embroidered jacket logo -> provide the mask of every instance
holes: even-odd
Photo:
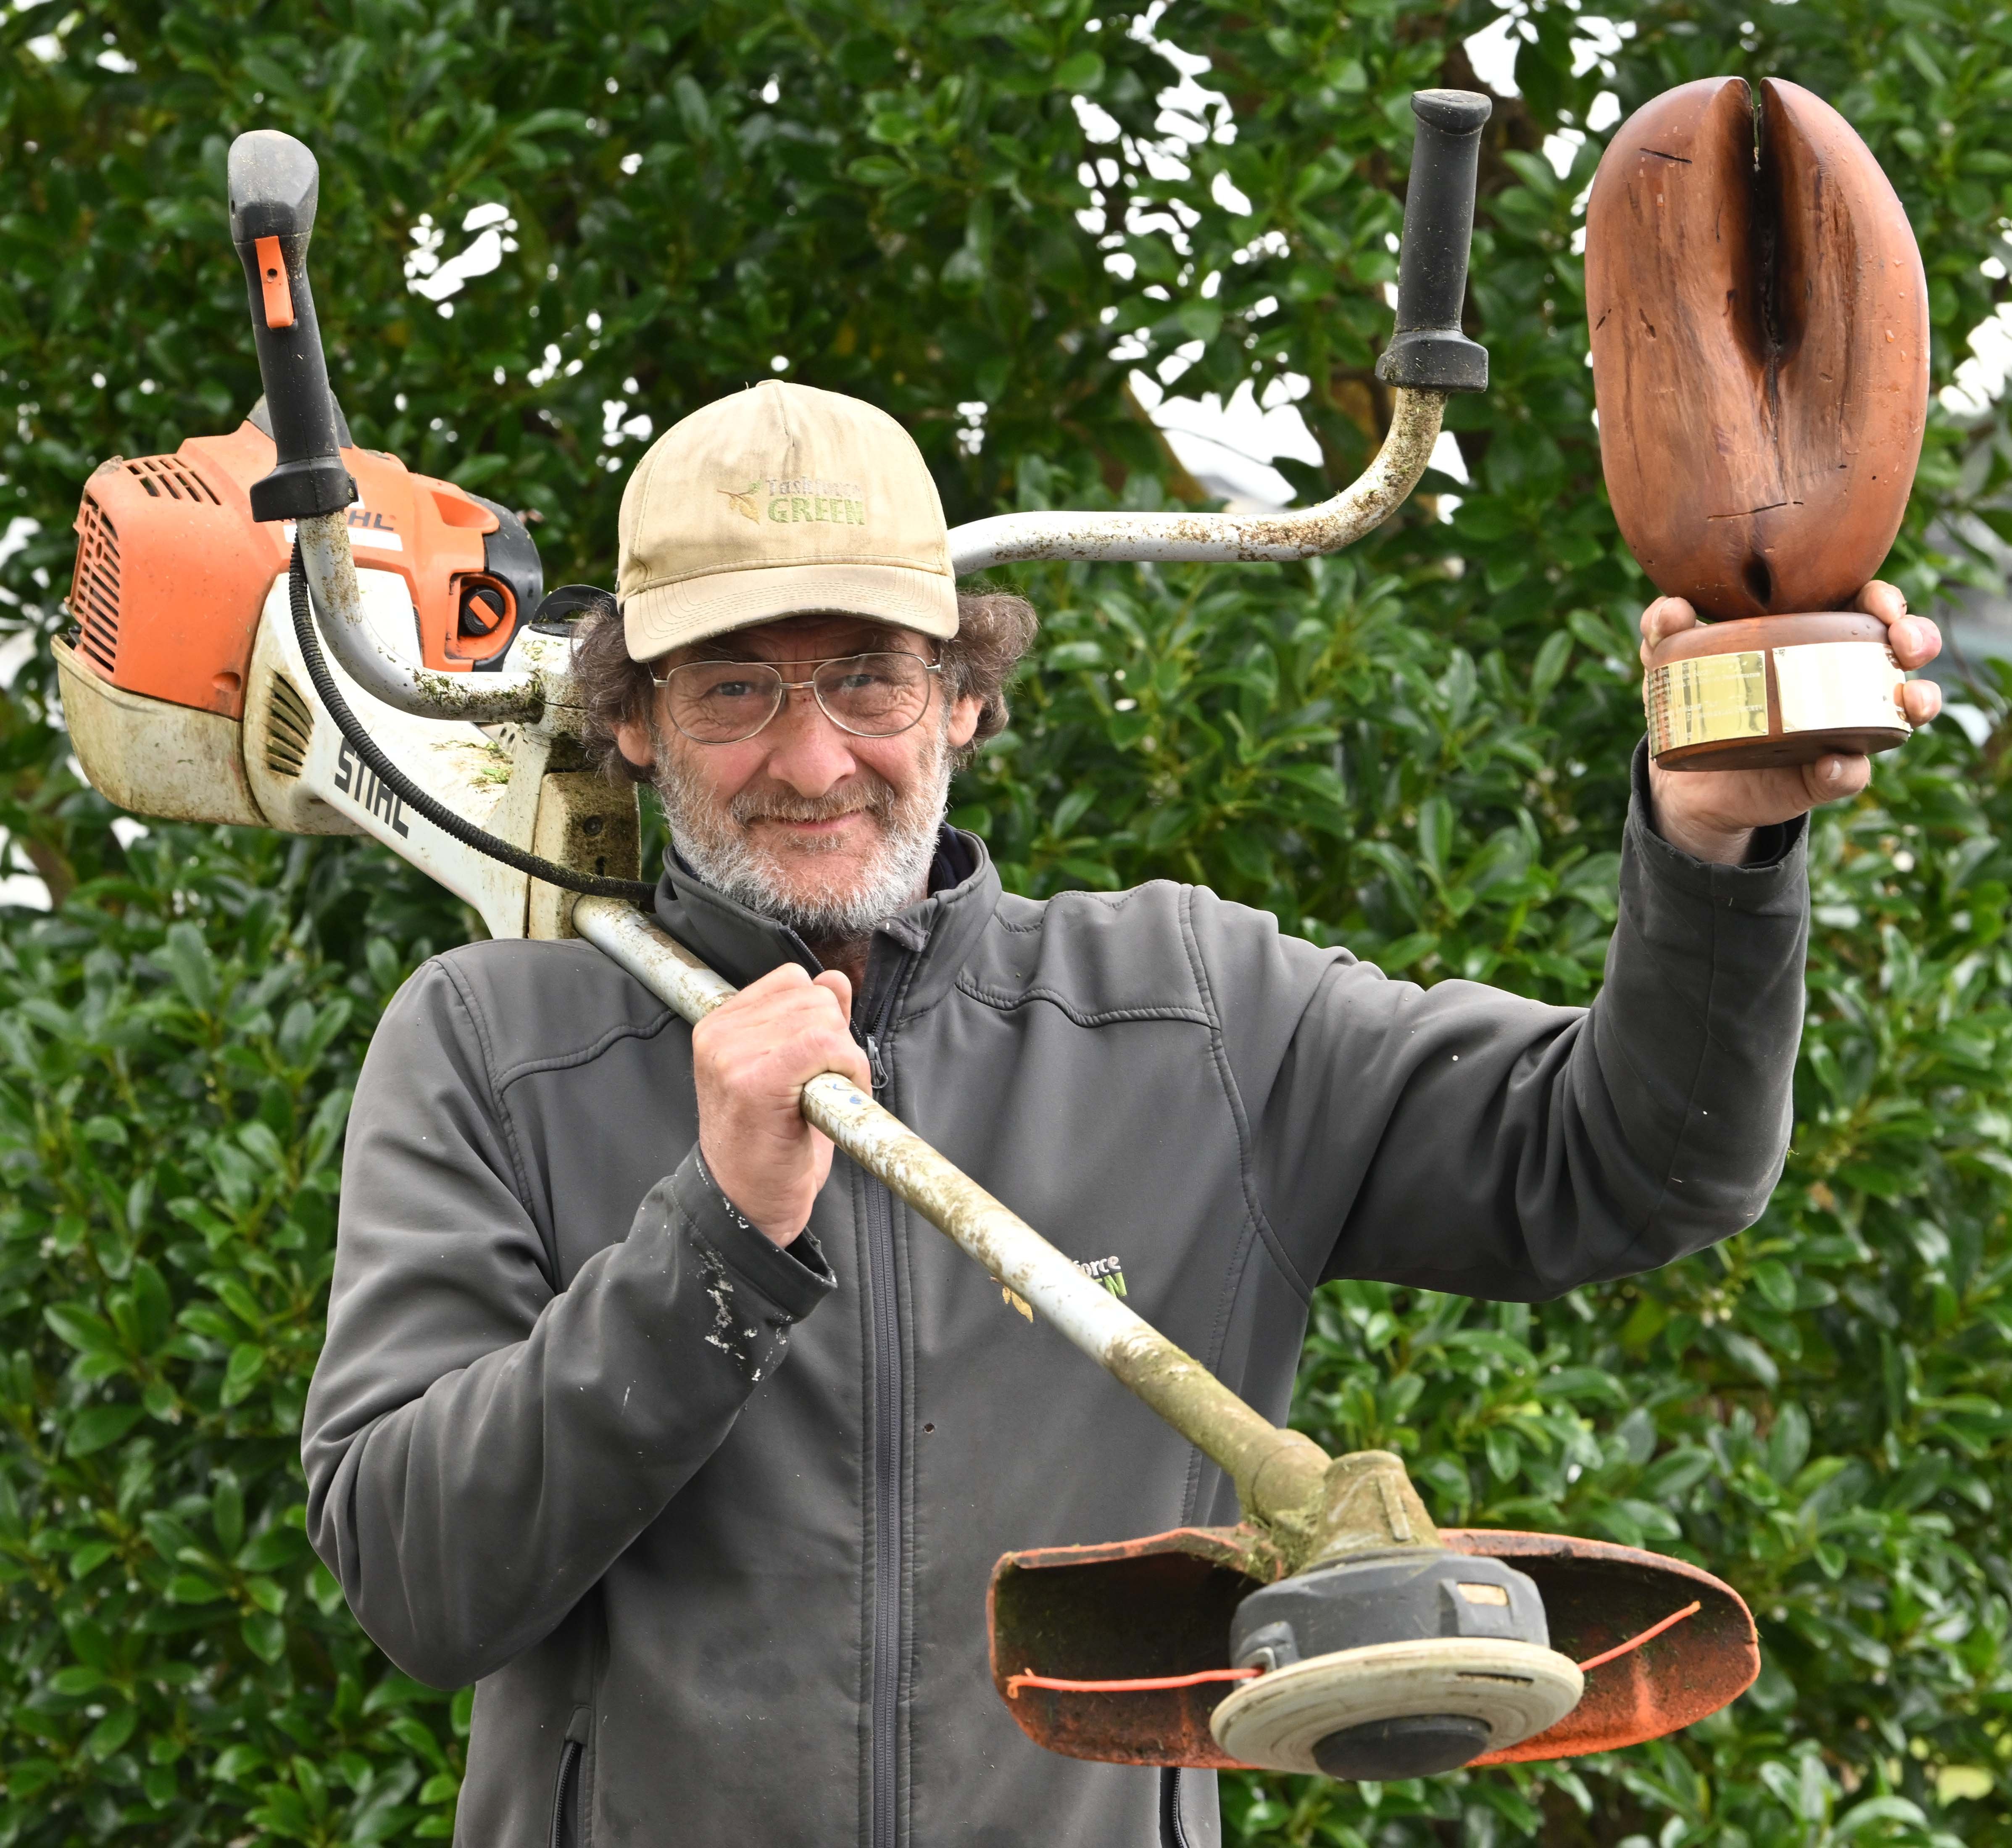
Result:
[[[722,487],[718,490],[740,516],[754,523],[820,523],[863,526],[865,523],[865,491],[858,483],[806,478],[758,478],[742,487]]]
[[[1076,1261],[1077,1268],[1090,1278],[1101,1283],[1112,1294],[1121,1298],[1128,1294],[1120,1257],[1115,1255],[1093,1261]],[[1000,1286],[1004,1302],[1031,1322],[1033,1315],[1031,1304],[996,1277],[993,1281]]]

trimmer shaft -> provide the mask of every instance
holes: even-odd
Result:
[[[1229,1650],[1235,1664],[1265,1671],[1222,1701],[1212,1715],[1211,1731],[1223,1750],[1244,1763],[1353,1780],[1384,1781],[1438,1775],[1550,1728],[1577,1704],[1584,1684],[1578,1667],[1551,1649],[1542,1600],[1530,1579],[1497,1560],[1415,1547],[1387,1550],[1285,1579],[1245,1598],[1233,1620]]]

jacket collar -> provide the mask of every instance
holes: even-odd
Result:
[[[926,1010],[947,996],[994,915],[1002,887],[983,842],[972,833],[946,827],[941,832],[932,892],[883,922],[875,934],[896,950],[919,958],[906,981],[900,1009],[903,1017]],[[736,986],[744,986],[776,968],[792,961],[816,974],[823,965],[794,931],[710,887],[668,850],[654,908],[666,932]]]

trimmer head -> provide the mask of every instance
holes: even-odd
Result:
[[[1211,1715],[1211,1732],[1229,1757],[1267,1768],[1382,1781],[1439,1774],[1547,1730],[1578,1704],[1584,1682],[1575,1663],[1550,1649],[1543,1600],[1529,1578],[1497,1561],[1435,1547],[1406,1547],[1288,1577],[1245,1596],[1230,1627],[1232,1665],[1262,1671],[1228,1695]]]
[[[1414,1613],[1449,1595],[1459,1600],[1468,1633],[1447,1636],[1436,1628],[1410,1641],[1355,1641],[1347,1598],[1333,1598],[1314,1624],[1311,1604],[1332,1594],[1299,1589],[1345,1571],[1366,1593],[1372,1561],[1289,1578],[1266,1535],[1249,1525],[1186,1529],[1107,1545],[1046,1549],[1008,1555],[996,1566],[988,1598],[993,1679],[1018,1725],[1037,1745],[1077,1758],[1144,1764],[1325,1770],[1312,1749],[1355,1727],[1387,1729],[1333,1742],[1329,1775],[1366,1777],[1355,1753],[1374,1749],[1388,1764],[1402,1751],[1452,1751],[1475,1736],[1409,1723],[1440,1714],[1486,1725],[1486,1740],[1451,1764],[1539,1761],[1613,1750],[1673,1732],[1721,1708],[1750,1686],[1759,1670],[1757,1642],[1748,1607],[1733,1589],[1700,1568],[1646,1551],[1576,1537],[1491,1530],[1439,1529],[1440,1548],[1413,1550],[1436,1564],[1416,1581]],[[1260,1663],[1265,1625],[1289,1620],[1300,1658],[1240,1681],[1225,1678]],[[1151,1679],[1183,1685],[1076,1691],[1023,1683],[1027,1674],[1042,1679],[1124,1683]],[[1696,1613],[1618,1658],[1577,1670],[1695,1604]],[[1444,1592],[1447,1583],[1503,1586],[1507,1605]],[[1539,1598],[1543,1628],[1532,1639],[1518,1579]],[[1543,1723],[1542,1703],[1568,1693],[1576,1675],[1583,1690]],[[1281,1764],[1268,1747],[1304,1753]],[[1287,1597],[1308,1606],[1282,1619]],[[1472,1618],[1500,1619],[1494,1635]],[[1272,1715],[1290,1699],[1292,1721]]]
[[[1386,1781],[1439,1775],[1546,1731],[1577,1704],[1584,1684],[1578,1667],[1553,1650],[1528,1643],[1471,1638],[1432,1638],[1369,1645],[1302,1660],[1240,1684],[1215,1709],[1211,1730],[1228,1757],[1242,1764],[1288,1772],[1319,1772],[1338,1779]]]

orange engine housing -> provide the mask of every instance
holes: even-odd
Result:
[[[78,662],[122,690],[236,719],[243,717],[245,681],[261,611],[274,580],[288,566],[291,528],[252,519],[248,491],[276,462],[273,441],[250,420],[230,435],[186,439],[173,455],[105,462],[89,477],[75,527],[80,540],[70,601]],[[401,575],[415,608],[419,658],[434,669],[469,671],[500,659],[542,594],[536,549],[516,516],[450,483],[416,474],[390,455],[349,447],[340,451],[359,490],[348,518],[358,565]]]

